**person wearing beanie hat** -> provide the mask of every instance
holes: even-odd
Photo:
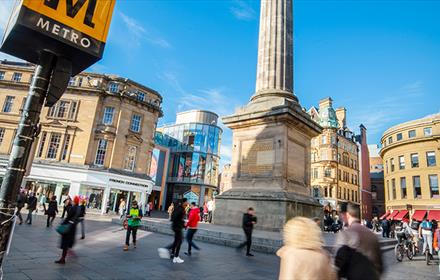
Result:
[[[80,214],[80,209],[79,204],[80,200],[79,196],[75,196],[73,200],[74,205],[68,209],[66,217],[61,224],[56,230],[61,234],[61,242],[60,247],[62,250],[62,254],[59,260],[55,261],[55,263],[60,264],[65,264],[67,254],[68,250],[72,248],[74,244],[75,240],[76,227],[78,222],[78,218]]]

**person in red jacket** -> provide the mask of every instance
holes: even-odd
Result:
[[[195,202],[192,202],[190,207],[189,216],[186,226],[188,228],[187,232],[186,237],[188,244],[188,251],[184,253],[189,256],[191,256],[191,250],[193,246],[196,250],[200,250],[200,248],[193,242],[193,238],[197,230],[198,223],[200,220],[200,209],[196,206]]]

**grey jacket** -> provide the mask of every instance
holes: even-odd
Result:
[[[347,229],[337,234],[335,248],[335,254],[339,248],[345,245],[354,249],[368,258],[374,266],[378,274],[381,275],[383,271],[382,255],[378,238],[373,232],[366,227],[358,223],[352,223]]]

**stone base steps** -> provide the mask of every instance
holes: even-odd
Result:
[[[194,240],[230,247],[236,247],[241,243],[245,241],[245,237],[242,229],[233,227],[218,226],[214,225],[200,224],[200,225],[194,237]],[[252,250],[258,252],[273,254],[282,246],[282,241],[281,234],[277,233],[260,231],[255,231],[252,241]],[[141,223],[140,229],[161,234],[174,235],[169,221],[162,219],[144,219]],[[393,249],[397,241],[393,239],[381,239],[381,247],[382,251],[387,251]],[[334,234],[324,233],[324,239],[326,243],[325,248],[330,251],[333,248]],[[118,224],[122,224],[121,219],[112,219],[112,222]]]

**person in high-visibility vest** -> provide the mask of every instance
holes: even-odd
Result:
[[[132,235],[133,245],[134,248],[136,248],[136,236],[137,230],[140,225],[141,221],[143,215],[141,209],[138,208],[138,206],[137,201],[133,201],[131,207],[128,212],[127,219],[127,231],[125,245],[123,249],[126,252],[129,248],[129,243],[130,235]]]

